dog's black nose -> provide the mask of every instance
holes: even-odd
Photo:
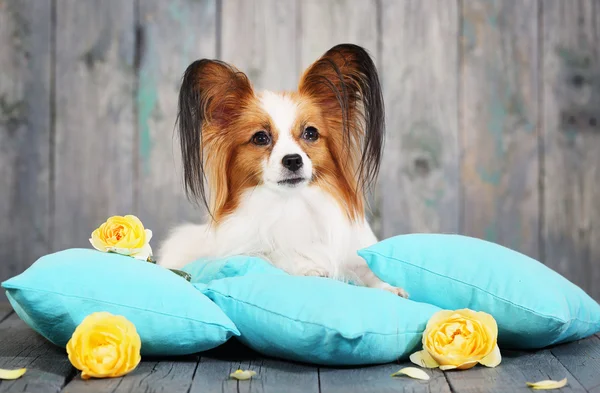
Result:
[[[285,155],[282,160],[282,165],[286,168],[293,172],[297,171],[297,170],[303,166],[302,157],[298,154],[288,154],[290,155]]]

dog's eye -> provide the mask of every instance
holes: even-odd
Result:
[[[252,136],[251,142],[256,145],[262,146],[269,145],[271,141],[270,136],[264,131],[259,131]]]
[[[318,139],[319,135],[318,131],[315,127],[309,126],[304,131],[302,135],[302,138],[309,141],[314,141]]]

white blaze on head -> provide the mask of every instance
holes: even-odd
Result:
[[[270,156],[264,164],[264,183],[277,186],[280,181],[287,179],[302,177],[308,182],[312,176],[312,163],[300,146],[293,137],[293,133],[299,133],[299,130],[292,130],[296,121],[298,106],[290,97],[272,92],[265,92],[260,95],[260,100],[262,107],[271,118],[272,122],[276,129],[275,131],[278,136]],[[303,165],[298,171],[293,173],[286,169],[282,164],[283,157],[292,154],[299,154],[302,158]]]

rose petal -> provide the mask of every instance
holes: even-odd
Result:
[[[421,350],[410,355],[410,361],[415,364],[425,368],[437,368],[439,365],[435,359],[433,359],[427,350]]]
[[[457,369],[457,366],[453,365],[440,365],[439,368],[444,371],[447,370]]]
[[[141,221],[137,216],[133,215],[124,215],[126,216],[122,217],[127,223],[132,223],[134,226],[143,228],[143,225]]]
[[[464,319],[476,321],[480,323],[486,330],[488,334],[490,339],[496,341],[498,332],[497,324],[493,316],[485,312],[479,311],[475,311],[467,308],[463,309],[455,310],[455,314],[453,316],[459,319]]]
[[[464,370],[469,369],[477,365],[478,361],[468,361],[456,366],[457,369]],[[440,367],[441,369],[441,366]]]
[[[22,368],[20,369],[10,370],[4,369],[0,369],[0,380],[12,380],[20,378],[26,372],[26,368]]]
[[[145,229],[145,237],[146,235],[145,242],[148,243],[149,243],[152,238],[153,234],[151,230],[149,229]]]
[[[133,257],[136,259],[146,261],[152,254],[152,250],[149,244],[145,244],[142,248],[127,248],[107,247],[107,251],[115,253],[122,255]]]
[[[93,235],[89,240],[92,246],[97,250],[102,252],[106,252],[107,251],[106,246],[97,238],[98,237]]]
[[[498,366],[501,362],[501,360],[502,360],[500,351],[498,346],[497,343],[495,347],[492,351],[492,352],[485,357],[479,361],[479,363],[487,367],[494,367]]]
[[[137,259],[145,261],[149,260],[148,259],[152,254],[152,250],[149,244],[147,242],[141,249],[137,249],[140,250],[136,252],[131,254],[130,255]]]
[[[239,380],[247,380],[251,378],[252,378],[252,376],[256,375],[256,371],[246,370],[241,370],[239,369],[235,371],[236,372],[230,374],[230,377]]]
[[[429,380],[430,378],[428,374],[424,371],[420,369],[413,367],[405,367],[394,373],[390,376],[394,377],[402,375],[406,375],[412,378],[416,379],[425,380]]]
[[[107,251],[127,256],[131,256],[141,251],[141,249],[123,248],[111,247],[107,247]]]
[[[455,312],[456,311],[450,310],[440,310],[432,315],[428,321],[427,325],[426,326],[426,330],[430,330],[429,329],[438,325],[444,321],[450,319],[451,317]]]
[[[528,386],[536,390],[538,390],[545,389],[543,390],[558,389],[564,387],[567,383],[567,378],[565,378],[559,381],[549,380],[545,380],[532,383],[530,382],[526,382],[527,386]]]

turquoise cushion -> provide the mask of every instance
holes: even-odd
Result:
[[[392,362],[398,359],[406,359],[408,355],[421,348],[421,336],[428,320],[439,309],[435,306],[404,299],[381,290],[354,286],[326,278],[290,276],[257,258],[243,260],[246,257],[237,257],[234,261],[226,260],[215,261],[215,266],[204,268],[217,273],[213,281],[207,276],[194,276],[190,265],[184,269],[192,274],[192,281],[198,281],[197,287],[215,302],[231,319],[241,332],[240,341],[257,351],[267,355],[285,359],[327,365],[361,365]],[[221,279],[224,273],[234,271],[246,275]]]
[[[210,281],[224,278],[250,275],[257,274],[286,274],[284,271],[277,268],[260,258],[256,257],[239,255],[241,256],[235,256],[223,258],[202,258],[188,264],[181,269],[191,275],[191,283],[209,283]]]
[[[104,253],[89,249],[70,249],[42,257],[23,273],[2,283],[10,302],[17,313],[29,326],[55,344],[64,347],[75,329],[87,315],[97,311],[105,311],[125,317],[134,323],[142,341],[142,355],[178,355],[194,353],[216,347],[239,333],[234,324],[215,304],[184,279],[170,271],[154,264],[115,254]]]
[[[412,300],[433,304],[444,309],[468,308],[489,313],[496,319],[499,329],[499,346],[527,349],[534,349],[583,338],[600,331],[600,306],[580,288],[541,263],[520,253],[494,243],[466,236],[443,234],[411,234],[393,237],[359,251],[375,274],[388,283],[405,288]]]

